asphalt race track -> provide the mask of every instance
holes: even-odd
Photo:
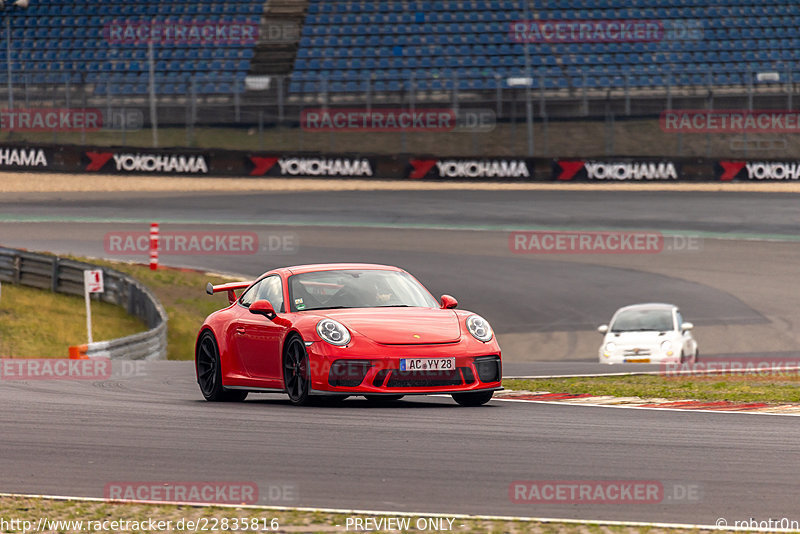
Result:
[[[121,376],[106,382],[3,382],[0,386],[2,449],[0,491],[102,497],[105,484],[121,480],[240,480],[257,482],[267,504],[387,510],[712,524],[719,518],[797,518],[800,433],[793,418],[494,402],[482,409],[461,409],[449,398],[411,398],[386,407],[351,398],[338,408],[292,408],[280,395],[255,395],[242,405],[213,405],[202,402],[189,362],[158,362],[145,365],[136,376]],[[267,244],[271,236],[292,236],[297,250],[264,250],[252,255],[161,256],[165,263],[254,276],[278,265],[335,261],[365,261],[397,264],[411,271],[436,294],[448,293],[492,322],[503,347],[507,374],[578,374],[596,371],[597,325],[607,321],[619,305],[656,300],[677,303],[695,328],[703,357],[757,357],[769,353],[798,358],[797,322],[800,206],[797,195],[652,192],[435,192],[220,194],[12,194],[0,199],[0,245],[145,262],[145,255],[129,256],[105,250],[104,239],[109,232],[146,231],[149,221],[161,221],[163,231],[250,231]],[[694,240],[692,249],[678,247],[655,254],[513,254],[508,247],[510,229],[656,230]],[[657,480],[666,488],[699,488],[699,497],[690,501],[669,493],[660,504],[616,505],[514,504],[508,488],[516,480]],[[268,487],[287,484],[297,491],[291,502],[269,501]],[[631,368],[602,367],[614,373]]]

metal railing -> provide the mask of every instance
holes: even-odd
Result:
[[[699,136],[665,132],[659,127],[659,117],[664,111],[686,109],[723,110],[795,109],[798,74],[780,64],[766,74],[748,69],[732,72],[726,70],[692,71],[666,65],[652,65],[663,70],[658,74],[635,75],[620,68],[597,74],[585,72],[558,75],[534,69],[532,76],[506,80],[488,70],[485,78],[469,79],[446,73],[439,77],[416,75],[404,80],[384,81],[367,73],[352,79],[322,77],[312,71],[299,71],[290,76],[263,76],[247,81],[220,81],[216,74],[156,74],[151,87],[149,74],[126,74],[131,78],[91,77],[91,73],[18,70],[12,88],[15,115],[7,114],[0,142],[144,147],[173,146],[269,151],[284,150],[327,152],[416,153],[430,146],[442,146],[448,155],[508,155],[534,157],[644,155],[718,157],[744,157],[760,154],[778,156],[793,148],[794,137],[785,132],[765,132],[758,135],[729,134]],[[419,131],[365,132],[311,130],[302,123],[305,111],[337,108],[369,110],[387,108],[411,110],[446,109],[466,118],[464,126],[443,137],[442,132]],[[75,110],[76,115],[52,128],[41,124],[41,110]],[[490,124],[470,128],[470,111],[477,117],[490,117]],[[0,102],[4,96],[4,75],[0,72]],[[79,115],[86,110],[97,115],[90,121]]]
[[[141,319],[147,325],[147,331],[116,339],[88,344],[86,354],[91,357],[106,357],[113,359],[140,360],[166,359],[167,343],[167,314],[155,295],[146,287],[128,275],[115,270],[69,259],[8,248],[0,248],[0,282],[22,285],[70,295],[83,295],[84,269],[103,269],[105,292],[93,294],[95,299],[122,307],[130,314]]]

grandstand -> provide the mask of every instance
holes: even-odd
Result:
[[[157,0],[134,2],[126,0],[99,0],[94,2],[53,0],[33,0],[27,9],[7,9],[2,13],[10,29],[12,46],[11,55],[12,77],[16,83],[41,84],[71,83],[92,85],[96,95],[129,95],[146,94],[149,89],[149,60],[147,44],[136,31],[153,21],[161,22],[163,34],[154,47],[154,67],[157,80],[156,93],[162,95],[188,94],[193,88],[198,94],[230,93],[241,87],[249,69],[256,41],[225,35],[208,47],[209,41],[190,36],[192,23],[215,23],[227,28],[259,27],[263,13],[264,0],[239,0],[235,2]],[[182,39],[169,36],[170,27],[182,25],[187,34]],[[6,32],[0,32],[4,41],[0,50],[0,62],[5,63],[7,59]]]
[[[208,22],[264,28],[265,24],[288,21],[302,26],[302,33],[292,40],[226,39],[220,42],[157,41],[153,52],[157,95],[224,94],[243,91],[247,74],[286,75],[291,93],[335,93],[462,90],[475,91],[514,87],[514,80],[527,80],[541,90],[656,88],[667,86],[740,86],[759,82],[758,73],[771,73],[764,83],[800,81],[796,50],[800,49],[800,4],[783,0],[766,0],[758,6],[739,0],[572,0],[486,1],[470,0],[353,1],[331,0],[149,0],[138,2],[119,0],[78,1],[72,0],[33,0],[28,8],[4,10],[12,37],[11,66],[13,81],[33,84],[70,82],[91,84],[95,95],[135,95],[149,92],[149,54],[145,40],[126,39],[122,27],[159,21],[165,24]],[[662,31],[656,38],[591,42],[515,38],[513,24],[528,20],[539,24],[572,21],[650,21],[661,25]],[[6,42],[0,46],[0,62],[7,62]]]
[[[304,150],[365,149],[375,152],[431,146],[433,141],[423,133],[395,139],[353,134],[335,137],[302,130],[300,119],[305,108],[319,106],[448,107],[455,110],[487,111],[496,118],[497,133],[447,138],[450,153],[474,153],[479,149],[497,153],[550,154],[568,144],[575,152],[612,153],[624,143],[626,153],[643,154],[667,145],[676,154],[739,154],[741,145],[777,155],[786,148],[786,139],[717,137],[702,144],[660,130],[657,117],[667,109],[793,109],[796,85],[800,80],[800,4],[784,0],[764,0],[758,4],[741,0],[198,0],[30,0],[26,9],[7,0],[0,32],[0,94],[10,107],[101,108],[110,129],[97,136],[80,132],[80,142],[147,144],[150,138],[128,134],[148,128],[173,129],[171,143],[195,144],[197,126],[217,136],[212,144],[297,146]],[[59,141],[58,134],[6,132],[5,140]],[[609,30],[613,25],[630,24],[646,30],[620,37]],[[620,122],[640,120],[642,130],[630,137]],[[575,35],[575,28],[586,26],[592,31]],[[584,148],[571,145],[577,137]]]
[[[545,89],[648,87],[692,85],[747,85],[749,73],[776,72],[780,80],[800,81],[796,51],[800,46],[800,4],[783,0],[767,0],[756,5],[739,0],[633,0],[536,0],[515,2],[460,0],[441,0],[394,2],[360,2],[313,0],[309,3],[292,80],[293,92],[317,92],[323,87],[331,92],[363,91],[367,78],[375,91],[419,90],[489,90],[509,86],[509,80],[532,77],[534,85]],[[511,31],[513,23],[529,20],[554,23],[569,21],[650,21],[662,30],[649,38],[600,42],[583,42],[579,39],[515,39]]]

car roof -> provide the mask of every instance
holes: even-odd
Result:
[[[629,305],[618,309],[615,315],[623,311],[642,309],[651,309],[655,310],[660,309],[672,310],[678,307],[672,304],[662,303],[652,302],[654,303],[645,303]]]
[[[269,272],[282,272],[287,276],[312,272],[340,270],[385,270],[402,272],[403,270],[397,267],[387,265],[363,263],[325,263],[323,264],[311,264],[292,266],[276,269]]]

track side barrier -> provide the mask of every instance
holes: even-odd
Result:
[[[107,147],[16,143],[0,145],[0,170],[77,173],[82,174],[155,175],[182,177],[314,178],[327,179],[528,182],[699,182],[800,181],[800,159],[763,159],[731,160],[723,158],[608,156],[537,158],[518,156],[492,156],[470,157],[412,153],[387,155],[351,153],[329,153],[290,151],[250,151],[218,149]]]
[[[116,339],[69,347],[70,359],[101,358],[132,360],[147,360],[166,359],[167,339],[167,315],[162,305],[149,289],[127,274],[111,269],[73,260],[15,249],[0,247],[0,282],[22,285],[72,295],[83,296],[83,271],[101,269],[104,275],[105,292],[94,294],[93,298],[125,308],[129,314],[141,318],[148,327],[147,331]]]

